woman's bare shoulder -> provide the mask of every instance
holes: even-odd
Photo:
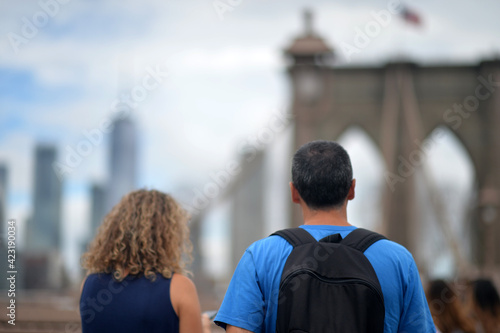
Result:
[[[194,282],[188,277],[184,275],[178,273],[174,273],[176,274],[173,274],[171,284],[172,282],[172,291],[177,291],[176,289],[184,291],[189,291],[193,290],[196,291],[196,288]]]

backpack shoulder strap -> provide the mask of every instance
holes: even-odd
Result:
[[[316,239],[312,236],[305,230],[301,228],[297,227],[298,228],[293,228],[283,229],[275,232],[270,236],[275,235],[279,236],[283,238],[288,242],[295,248],[296,246],[312,242],[316,242]]]
[[[363,252],[376,242],[382,239],[386,239],[386,237],[382,235],[372,231],[365,229],[361,228],[357,228],[348,234],[341,242],[341,244],[349,246]]]

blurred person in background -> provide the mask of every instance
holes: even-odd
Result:
[[[497,290],[491,280],[485,279],[478,279],[472,282],[472,311],[478,322],[478,333],[500,333],[500,298]]]
[[[195,285],[186,275],[186,261],[190,261],[192,246],[189,240],[188,214],[170,195],[154,190],[138,190],[125,195],[105,218],[88,251],[82,256],[82,265],[89,272],[82,286],[80,310],[83,333],[98,332],[142,332],[183,333],[210,332],[208,317],[204,316],[203,329],[199,301]]]
[[[467,316],[463,305],[452,288],[443,280],[434,280],[429,282],[427,293],[427,299],[434,322],[439,331],[443,333],[474,333],[476,332],[474,320]]]

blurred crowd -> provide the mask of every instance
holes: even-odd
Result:
[[[500,298],[497,290],[494,284],[491,280],[482,278],[472,281],[459,281],[449,282],[442,280],[434,280],[429,282],[426,292],[430,310],[438,332],[447,333],[500,333]]]

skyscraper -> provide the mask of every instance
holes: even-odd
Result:
[[[42,145],[37,145],[35,153],[34,204],[33,216],[28,227],[29,233],[28,241],[26,245],[28,251],[39,251],[60,250],[61,242],[61,194],[62,184],[53,170],[52,165],[56,160],[57,156],[56,148],[54,146]]]
[[[58,156],[55,146],[45,145],[37,145],[35,152],[35,165],[33,215],[27,222],[27,233],[26,250],[23,262],[24,266],[23,270],[24,286],[28,289],[60,289],[63,285],[64,272],[61,251],[61,196],[62,184],[54,171],[52,166]]]
[[[123,195],[135,189],[136,183],[137,144],[137,138],[136,127],[130,117],[120,117],[114,120],[110,143],[109,180],[107,191],[107,197],[106,212],[119,202]]]
[[[98,228],[102,222],[102,220],[106,213],[105,208],[106,193],[104,188],[99,184],[93,184],[91,190],[91,230],[90,235],[92,239],[96,233]]]

